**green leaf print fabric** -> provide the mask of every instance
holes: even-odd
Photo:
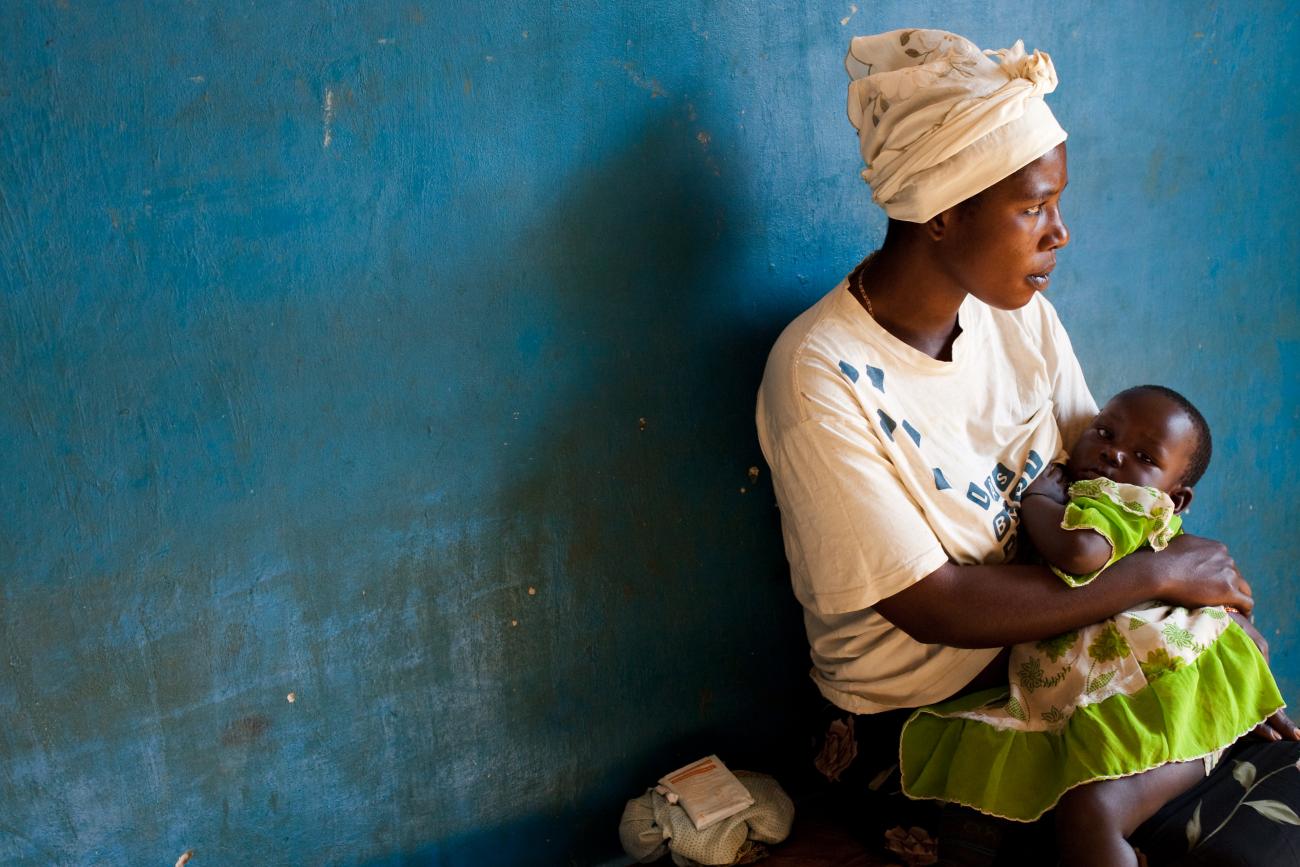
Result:
[[[1189,609],[1152,602],[1098,623],[1035,643],[1018,644],[1011,649],[1008,687],[918,709],[903,727],[900,751],[902,790],[910,797],[956,802],[1004,818],[1030,822],[1055,805],[1065,791],[1082,783],[1136,774],[1169,762],[1199,758],[1223,749],[1284,705],[1265,660],[1246,634],[1219,608]],[[1157,490],[1098,479],[1073,483],[1062,527],[1095,530],[1112,542],[1110,563],[1144,546],[1162,550],[1182,527],[1169,496]],[[1070,586],[1081,586],[1096,578],[1104,568],[1087,576],[1072,576],[1057,572]]]
[[[1191,664],[1168,670],[1133,693],[1114,693],[1102,701],[1081,705],[1068,714],[1056,707],[1024,707],[1004,689],[988,690],[917,710],[908,720],[901,739],[900,758],[903,792],[912,798],[929,798],[963,804],[986,813],[1017,821],[1033,821],[1055,805],[1064,791],[1087,782],[1131,775],[1168,763],[1203,757],[1229,745],[1284,704],[1267,666],[1245,632],[1234,623]],[[1114,649],[1114,642],[1104,642],[1106,650]]]

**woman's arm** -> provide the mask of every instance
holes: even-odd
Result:
[[[1048,563],[1071,575],[1087,575],[1103,568],[1112,557],[1112,547],[1109,541],[1099,533],[1091,529],[1065,530],[1061,525],[1068,501],[1067,484],[1061,464],[1051,463],[1028,487],[1021,500],[1021,528],[1028,533],[1038,552]]]
[[[1042,639],[1103,620],[1144,601],[1159,599],[1185,606],[1228,605],[1249,613],[1253,605],[1249,586],[1241,576],[1225,546],[1213,540],[1185,534],[1174,539],[1162,553],[1144,550],[1126,556],[1107,569],[1106,580],[1071,589],[1045,567],[1018,565],[959,566],[950,562],[907,588],[875,604],[875,610],[918,641],[966,648],[989,648]]]

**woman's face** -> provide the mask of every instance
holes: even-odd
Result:
[[[950,274],[963,289],[994,308],[1012,310],[1027,305],[1035,292],[1047,289],[1056,260],[1056,251],[1068,244],[1069,234],[1060,212],[1060,199],[1068,180],[1065,143],[1005,179],[941,215],[944,225],[945,260]]]

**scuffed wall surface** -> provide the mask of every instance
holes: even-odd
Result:
[[[1286,695],[1300,687],[1288,516],[1277,508],[1296,487],[1297,234],[1291,214],[1297,177],[1296,59],[1261,46],[1290,44],[1297,28],[1285,5],[1117,4],[1103,14],[1022,3],[989,14],[985,4],[672,3],[162,4],[132,8],[61,3],[9,4],[0,27],[0,808],[0,862],[18,864],[167,863],[194,846],[195,863],[589,864],[614,855],[620,805],[662,771],[710,750],[741,767],[763,764],[791,735],[807,654],[785,574],[773,500],[752,430],[752,400],[767,349],[779,329],[878,242],[884,221],[871,207],[844,108],[843,54],[849,35],[908,25],[942,25],[997,48],[1019,37],[1054,54],[1063,84],[1052,102],[1071,134],[1068,215],[1074,235],[1051,290],[1099,398],[1140,380],[1186,391],[1209,415],[1219,446],[1190,525],[1228,540],[1255,587]]]

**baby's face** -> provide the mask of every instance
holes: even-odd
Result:
[[[1141,391],[1112,399],[1091,422],[1071,452],[1066,471],[1072,479],[1108,478],[1118,482],[1154,487],[1169,494],[1178,486],[1183,477],[1197,445],[1197,433],[1192,421],[1177,403],[1156,392]]]

